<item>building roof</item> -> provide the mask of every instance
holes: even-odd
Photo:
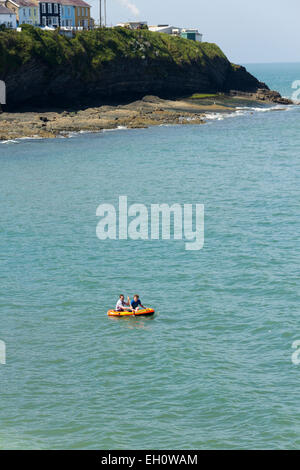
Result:
[[[91,5],[86,2],[83,0],[45,0],[45,3],[57,3],[63,5],[67,5],[77,7],[86,7],[91,8]],[[40,0],[10,0],[11,2],[12,3],[19,7],[33,7],[38,6],[38,4],[43,2]],[[0,0],[0,5],[4,5],[4,1]]]
[[[31,0],[16,0],[15,3],[16,3],[21,7],[36,7],[38,6],[38,2],[39,1],[35,2]]]
[[[64,5],[84,7],[88,7],[91,8],[91,5],[82,0],[37,0],[39,4],[40,3],[54,3]],[[15,0],[18,2],[19,4],[19,0]]]
[[[87,3],[83,0],[57,0],[57,2],[63,5],[66,5],[78,7],[87,7],[91,8],[91,5]]]
[[[147,21],[125,21],[127,22],[122,22],[117,24],[117,26],[120,25],[147,25]]]
[[[150,30],[154,30],[156,31],[169,29],[176,30],[181,30],[181,28],[170,25],[150,25],[149,28]]]
[[[61,4],[61,1],[59,0],[39,0],[38,3],[38,4],[47,3],[57,4]]]
[[[0,14],[11,14],[15,15],[15,13],[11,10],[7,8],[2,4],[0,4]]]
[[[38,5],[38,0],[10,0],[8,1],[17,7],[37,7]],[[1,0],[1,4],[2,2],[4,5],[4,1],[2,0]]]

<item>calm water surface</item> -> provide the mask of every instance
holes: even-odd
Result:
[[[0,365],[0,448],[83,449],[148,449],[300,448],[299,368],[291,363],[292,341],[300,339],[299,320],[299,231],[300,110],[293,106],[287,110],[261,112],[242,110],[238,116],[211,120],[204,126],[157,127],[143,130],[124,130],[52,140],[22,141],[0,145],[1,222],[0,227],[0,337],[7,345],[7,365]],[[205,203],[205,246],[200,252],[187,252],[182,241],[99,241],[96,236],[96,207],[105,202],[117,205],[119,194],[127,194],[129,203]],[[157,314],[153,319],[109,319],[106,314],[121,292],[130,295],[140,293],[143,303],[155,307]],[[278,65],[249,65],[250,71],[286,95],[291,95],[291,82],[300,78],[300,64]]]

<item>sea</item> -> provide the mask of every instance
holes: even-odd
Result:
[[[211,113],[206,124],[151,127],[147,129],[120,129],[91,134],[80,133],[66,138],[6,141],[0,144],[0,185],[1,189],[0,256],[0,449],[300,449],[300,417],[299,398],[300,376],[300,289],[299,203],[300,171],[300,107],[273,105],[267,109],[243,105],[234,113]],[[203,248],[187,251],[185,240],[159,237],[155,239],[99,239],[96,233],[100,218],[96,208],[105,204],[118,215],[119,196],[127,196],[128,205],[139,204],[149,209],[152,204],[204,205]],[[245,64],[250,72],[286,97],[294,96],[300,86],[300,64]],[[120,294],[131,297],[138,293],[144,306],[155,308],[155,317],[108,318],[107,311],[115,306]]]

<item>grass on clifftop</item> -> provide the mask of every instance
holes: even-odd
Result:
[[[227,61],[226,57],[216,44],[208,43],[201,43],[177,37],[172,37],[166,34],[151,32],[147,30],[133,31],[122,28],[112,28],[90,31],[78,32],[74,38],[70,39],[60,35],[58,31],[44,31],[29,25],[22,25],[22,32],[10,30],[0,32],[0,73],[3,79],[5,74],[18,69],[23,65],[35,58],[51,67],[66,66],[77,72],[81,72],[85,76],[104,67],[110,62],[118,59],[141,60],[161,59],[178,65],[196,62],[203,65],[217,57]]]

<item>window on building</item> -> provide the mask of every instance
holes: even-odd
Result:
[[[80,8],[78,6],[77,11],[77,15],[80,16]]]
[[[34,16],[36,16],[37,12],[35,7],[34,10]]]
[[[42,3],[42,13],[46,13],[46,4],[44,3]]]
[[[52,13],[52,4],[50,3],[48,3],[48,13]]]
[[[53,7],[54,5],[54,13],[57,14],[58,12],[58,4],[54,4]]]
[[[45,26],[46,26],[46,17],[42,17],[42,25]]]
[[[65,13],[65,11],[63,5],[61,8],[61,13],[63,17]]]
[[[82,16],[84,16],[84,8],[80,9],[82,10]]]
[[[72,9],[68,8],[68,16],[72,15],[71,14],[71,10]]]
[[[31,16],[31,8],[29,8],[28,13],[29,16]]]
[[[27,9],[23,8],[23,14],[25,18],[26,16],[26,10]]]

